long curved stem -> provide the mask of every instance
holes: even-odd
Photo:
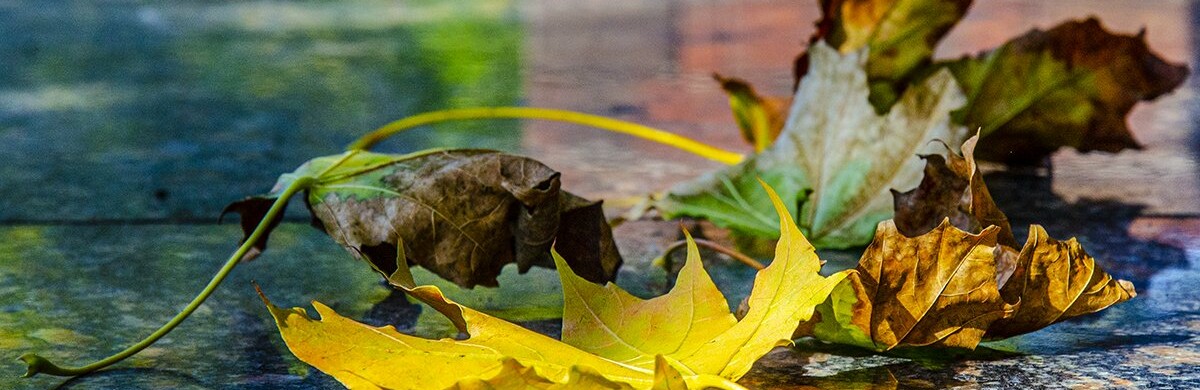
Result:
[[[30,353],[20,357],[28,366],[24,377],[30,377],[40,373],[61,376],[76,376],[86,374],[107,367],[131,356],[151,345],[171,331],[189,316],[210,296],[246,253],[269,228],[271,222],[281,213],[289,198],[296,193],[310,186],[314,179],[310,177],[301,177],[291,183],[275,201],[262,220],[251,234],[226,262],[205,287],[181,312],[146,338],[118,353],[90,364],[77,367],[65,367],[59,366],[38,355]]]
[[[766,266],[754,259],[733,249],[721,245],[714,242],[702,239],[693,239],[697,246],[704,247],[717,252],[728,256],[748,266],[757,270],[763,270]],[[681,240],[669,245],[658,259],[669,259],[671,254],[678,250],[686,247],[687,241]]]
[[[445,121],[488,119],[537,119],[572,123],[630,135],[674,147],[716,161],[731,165],[743,161],[744,155],[725,150],[709,145],[669,132],[630,122],[594,115],[555,109],[524,107],[486,107],[484,108],[471,108],[453,109],[423,113],[392,122],[360,138],[348,146],[348,150],[358,150],[367,149],[379,142],[393,135],[412,128]]]

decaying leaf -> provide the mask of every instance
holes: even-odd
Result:
[[[968,0],[821,0],[822,15],[811,43],[823,40],[845,53],[867,47],[871,53],[866,62],[871,102],[879,113],[886,112],[906,89],[939,70],[948,67],[969,98],[966,106],[955,116],[955,122],[972,129],[981,128],[988,147],[979,151],[981,158],[1015,164],[1034,164],[1061,147],[1112,152],[1139,147],[1125,123],[1125,117],[1136,102],[1152,100],[1179,87],[1188,74],[1187,66],[1170,63],[1148,50],[1143,31],[1135,35],[1114,34],[1105,30],[1095,18],[1065,22],[1045,32],[1035,29],[977,57],[948,61],[932,61],[935,45],[961,20],[972,2]],[[811,68],[809,53],[802,53],[794,63],[798,84]]]
[[[750,84],[743,80],[735,78],[727,78],[715,73],[714,78],[720,83],[723,90],[729,95],[730,105],[736,122],[744,139],[755,147],[755,152],[760,152],[768,147],[779,135],[784,125],[786,108],[789,102],[788,98],[760,95]]]
[[[867,99],[866,50],[841,54],[820,41],[811,48],[812,69],[805,77],[793,101],[785,127],[774,144],[742,163],[675,186],[656,206],[668,217],[693,216],[706,218],[718,225],[744,233],[770,238],[775,238],[780,230],[774,219],[761,213],[769,208],[755,178],[760,177],[778,191],[791,212],[799,209],[797,221],[806,236],[818,247],[842,248],[863,245],[870,241],[877,223],[893,215],[889,188],[913,188],[920,181],[921,165],[917,155],[937,153],[937,145],[929,142],[937,138],[956,145],[966,138],[966,130],[950,123],[950,112],[966,102],[949,72],[940,72],[906,91],[898,103],[883,115],[877,115]]]
[[[558,341],[453,302],[434,286],[411,286],[412,277],[385,273],[397,287],[446,316],[468,338],[432,340],[401,334],[391,327],[376,328],[345,319],[319,303],[314,304],[322,320],[313,320],[300,308],[286,310],[267,304],[289,349],[299,358],[351,387],[376,388],[532,388],[659,389],[742,388],[733,382],[746,373],[754,361],[776,346],[789,344],[795,325],[810,318],[814,309],[845,276],[844,272],[825,278],[818,274],[820,263],[811,244],[804,239],[774,192],[768,190],[783,228],[773,263],[756,276],[747,315],[738,322],[729,314],[727,302],[703,270],[695,243],[689,241],[689,257],[676,285],[667,295],[643,301],[612,285],[598,286],[577,276],[566,261],[556,256],[564,289],[564,341]]]
[[[817,274],[821,265],[814,248],[799,231],[777,194],[768,187],[767,191],[782,227],[773,262],[756,275],[753,289],[747,301],[749,309],[739,322],[730,312],[728,303],[702,268],[698,251],[689,234],[687,259],[672,290],[663,296],[645,300],[633,296],[613,284],[599,286],[576,277],[564,263],[559,263],[564,294],[563,341],[587,351],[638,367],[652,368],[654,355],[662,355],[675,360],[697,373],[717,375],[732,380],[739,378],[749,370],[753,362],[776,346],[788,344],[796,324],[809,318],[817,304],[825,300],[834,286],[846,276],[843,272],[826,278]]]
[[[1040,225],[1032,225],[1026,243],[1018,250],[1006,217],[991,197],[974,160],[973,153],[979,138],[975,135],[961,146],[963,156],[951,154],[944,165],[938,166],[931,159],[921,186],[904,194],[896,193],[896,225],[903,219],[910,226],[909,230],[899,229],[906,236],[914,237],[926,233],[920,226],[930,226],[931,222],[946,219],[968,232],[978,232],[990,225],[999,228],[998,245],[994,254],[997,271],[996,279],[1005,301],[1016,306],[1017,312],[996,322],[988,331],[987,337],[1007,337],[1036,330],[1063,319],[1091,313],[1136,296],[1134,286],[1128,281],[1116,280],[1098,268],[1074,238],[1062,243],[1051,238]],[[963,185],[969,179],[970,186]]]
[[[1116,152],[1126,148],[1139,148],[1127,125],[1125,117],[1137,102],[1152,100],[1177,88],[1189,74],[1186,66],[1167,62],[1148,49],[1143,31],[1135,35],[1114,34],[1104,29],[1098,20],[1090,18],[1086,20],[1066,22],[1046,31],[1035,29],[987,53],[942,64],[952,71],[969,98],[959,121],[971,128],[981,127],[988,147],[979,151],[982,158],[1022,164],[1036,163],[1059,147],[1068,146],[1084,152],[1096,151]]]
[[[927,175],[918,188],[905,194],[896,193],[897,221],[884,221],[854,272],[832,292],[828,300],[818,307],[816,317],[798,327],[796,336],[813,336],[821,340],[883,351],[898,347],[932,345],[973,349],[982,339],[1004,338],[1031,332],[1068,318],[1093,313],[1136,296],[1133,285],[1104,273],[1073,238],[1063,243],[1050,238],[1042,227],[1033,224],[1028,240],[1020,251],[998,240],[1005,234],[1011,235],[1005,215],[994,205],[971,154],[979,138],[973,137],[962,145],[963,158],[953,154],[946,160],[928,160]],[[909,231],[898,228],[901,218],[909,225]],[[932,220],[940,221],[933,229],[925,230]]]
[[[408,262],[428,269],[442,277],[464,287],[497,285],[496,277],[506,263],[516,263],[523,272],[533,266],[554,267],[549,252],[551,244],[571,259],[571,264],[583,277],[596,282],[611,281],[621,261],[599,202],[591,202],[561,190],[559,173],[532,159],[484,150],[442,150],[400,156],[362,152],[317,158],[306,163],[292,173],[281,176],[276,192],[300,176],[317,176],[317,182],[304,198],[315,222],[337,242],[386,271],[395,271],[397,243],[403,241]],[[271,195],[238,201],[226,209],[242,214],[242,225],[247,235],[262,218],[261,208],[270,204]],[[265,237],[255,246],[265,248]]]
[[[817,23],[817,30],[811,39],[812,43],[823,40],[843,53],[855,52],[863,48],[870,48],[866,67],[871,94],[870,101],[879,113],[884,113],[897,101],[909,84],[912,76],[930,64],[935,46],[965,14],[972,1],[968,0],[819,0],[823,16]],[[797,79],[804,75],[809,67],[808,53],[803,53],[797,60]]]
[[[918,237],[904,237],[889,220],[881,223],[876,240],[867,250],[855,271],[832,292],[828,300],[819,306],[813,320],[799,326],[795,337],[812,336],[822,340],[883,351],[898,347],[937,346],[973,349],[983,339],[1004,338],[1030,332],[1069,318],[1092,313],[1136,296],[1132,284],[1104,273],[1073,239],[1063,243],[1050,239],[1039,225],[1032,226],[1029,240],[1021,251],[1011,277],[997,273],[996,227],[989,227],[977,236],[960,230],[945,220],[939,227]]]
[[[946,221],[930,232],[915,238],[904,237],[890,220],[879,224],[875,239],[867,249],[854,273],[832,292],[827,302],[817,309],[821,319],[811,328],[812,335],[820,339],[883,351],[899,346],[939,346],[974,348],[990,324],[1004,316],[1008,306],[1002,299],[996,283],[993,254],[998,228],[989,228],[977,235],[961,231]]]
[[[902,193],[893,189],[895,224],[899,231],[909,237],[919,236],[934,229],[945,217],[954,225],[964,231],[977,233],[989,226],[999,227],[997,239],[1000,244],[1013,247],[1017,245],[1007,218],[996,205],[989,192],[974,158],[974,151],[979,139],[976,134],[961,145],[962,155],[955,154],[922,156],[926,163],[922,181],[915,189]]]
[[[1016,312],[992,324],[985,336],[989,338],[1004,338],[1034,331],[1064,319],[1092,313],[1136,296],[1134,286],[1128,281],[1115,279],[1100,269],[1074,238],[1064,242],[1051,239],[1041,226],[1035,225],[1030,228],[1028,240],[1018,256],[1016,269],[999,291],[1006,301],[1016,303]]]
[[[822,0],[823,15],[808,51],[797,62],[798,87],[779,140],[740,164],[676,186],[655,205],[667,217],[690,216],[705,218],[741,233],[771,238],[776,230],[770,217],[754,211],[766,209],[750,177],[762,177],[780,191],[808,237],[819,247],[842,248],[864,245],[870,240],[876,223],[891,216],[886,189],[914,187],[919,173],[912,154],[926,154],[930,169],[945,168],[940,176],[948,178],[954,169],[934,154],[921,152],[934,137],[955,146],[965,138],[963,127],[980,128],[989,146],[976,152],[984,158],[1022,164],[1036,162],[1064,145],[1081,150],[1115,151],[1137,146],[1124,121],[1135,102],[1153,99],[1176,88],[1187,75],[1187,67],[1171,64],[1148,51],[1143,34],[1128,36],[1107,33],[1095,19],[1066,23],[1049,31],[1033,31],[979,57],[946,62],[932,62],[933,47],[966,12],[970,0]],[[739,102],[752,107],[756,97],[746,90],[731,97],[744,133],[763,132],[763,110],[736,110]],[[951,216],[965,229],[974,230],[999,221],[979,221],[984,224],[974,228],[962,215]],[[1006,228],[999,240],[1006,245],[1016,246]],[[991,218],[987,211],[972,207],[974,218]],[[911,229],[931,229],[940,219]],[[903,230],[910,228],[905,220],[897,220]],[[954,111],[948,124],[946,110]]]

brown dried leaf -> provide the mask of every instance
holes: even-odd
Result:
[[[248,239],[250,234],[265,217],[268,210],[274,202],[275,198],[259,196],[251,196],[229,204],[224,209],[218,222],[220,224],[228,213],[238,213],[240,217],[240,225]],[[282,214],[269,223],[268,228],[243,256],[241,261],[249,261],[259,256],[266,248],[270,232],[277,228],[282,218]]]
[[[551,243],[566,257],[579,275],[596,283],[612,280],[621,261],[600,205],[560,190],[559,173],[534,160],[493,151],[473,150],[452,150],[400,156],[361,152],[348,156],[333,156],[314,159],[290,174],[282,176],[275,189],[281,189],[298,176],[318,176],[317,184],[306,194],[306,203],[317,225],[339,243],[387,274],[397,271],[396,259],[401,241],[408,263],[419,265],[463,287],[497,286],[496,278],[505,264],[517,263],[522,272],[535,265],[550,268],[555,264],[549,253]],[[243,227],[253,227],[262,217],[257,208],[270,203],[242,201],[226,209],[243,214]]]
[[[1094,259],[1087,255],[1075,239],[1062,242],[1049,238],[1044,229],[1033,224],[1027,242],[1019,253],[1012,244],[998,243],[996,239],[1013,241],[1007,219],[990,197],[972,155],[978,135],[962,145],[963,156],[927,157],[926,176],[918,188],[896,196],[896,220],[881,223],[874,240],[854,273],[837,287],[811,320],[798,326],[796,336],[813,336],[826,341],[859,346],[881,351],[901,346],[934,345],[973,348],[984,338],[997,339],[1031,332],[1068,318],[1093,313],[1137,295],[1131,282],[1117,280],[1098,268]],[[968,255],[971,261],[945,261],[964,258],[961,248],[966,242],[976,245]],[[953,297],[946,302],[960,304],[948,312],[937,310],[946,296]],[[944,296],[930,296],[931,288]],[[929,229],[932,221],[940,221]]]
[[[965,231],[977,233],[990,225],[1000,228],[997,239],[1001,245],[1016,247],[1016,241],[1006,215],[997,207],[988,190],[974,158],[974,150],[979,139],[977,134],[961,145],[962,156],[950,152],[945,156],[934,154],[922,156],[926,163],[923,179],[917,188],[903,193],[893,190],[895,217],[895,223],[900,232],[911,237],[919,236],[934,229],[944,219],[948,219],[955,226]]]
[[[959,112],[959,122],[971,128],[980,127],[988,147],[979,151],[981,158],[1015,164],[1034,164],[1064,145],[1084,152],[1095,151],[1115,152],[1128,148],[1140,148],[1126,124],[1126,116],[1136,103],[1154,99],[1177,88],[1188,75],[1187,66],[1168,62],[1151,51],[1146,44],[1144,30],[1135,35],[1115,34],[1105,30],[1096,18],[1066,22],[1046,31],[1035,29],[987,53],[938,65],[948,67],[954,74],[969,98],[969,104]]]
[[[1067,318],[1093,313],[1136,296],[1132,282],[1115,279],[1100,269],[1075,239],[1060,241],[1050,238],[1041,226],[1032,225],[1026,244],[1018,256],[1015,270],[1000,291],[1005,301],[1015,303],[1016,309],[1009,317],[995,321],[984,336],[990,338],[1003,338],[1031,332]]]
[[[1166,61],[1148,48],[1144,30],[1134,35],[1114,34],[1104,29],[1096,18],[1066,22],[1046,31],[1034,29],[991,51],[953,61],[931,61],[936,44],[964,15],[972,1],[966,0],[821,0],[822,14],[810,44],[823,40],[845,53],[867,46],[871,51],[866,65],[870,83],[870,101],[878,112],[885,112],[907,88],[943,68],[950,69],[968,97],[970,103],[956,114],[956,123],[981,129],[989,147],[979,150],[979,158],[1019,165],[1036,164],[1060,147],[1071,147],[1083,152],[1096,151],[1116,152],[1128,148],[1140,148],[1124,120],[1136,102],[1152,100],[1179,87],[1189,74],[1186,65]],[[797,85],[808,71],[810,56],[806,51],[794,63]]]
[[[823,340],[848,344],[884,351],[900,346],[935,346],[975,348],[990,324],[1003,316],[1010,308],[1002,299],[996,284],[996,271],[993,256],[998,228],[989,227],[979,234],[972,234],[958,229],[945,220],[936,229],[918,237],[905,237],[890,220],[879,224],[875,240],[867,249],[854,273],[835,289],[828,300],[818,307],[819,318],[815,324],[803,324],[800,329],[812,332],[795,336],[813,335]]]

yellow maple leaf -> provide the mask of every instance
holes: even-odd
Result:
[[[561,257],[557,258],[565,291],[564,341],[556,340],[453,302],[435,286],[413,286],[407,271],[386,275],[394,285],[449,318],[467,338],[431,340],[399,333],[394,327],[373,327],[347,319],[317,301],[313,303],[321,319],[313,319],[301,308],[281,309],[266,302],[288,347],[299,358],[353,388],[555,389],[559,388],[622,389],[742,388],[734,382],[747,372],[754,361],[776,346],[788,344],[795,326],[812,315],[814,309],[845,276],[845,272],[826,278],[817,273],[821,265],[812,246],[800,233],[777,195],[767,188],[783,226],[774,262],[756,276],[747,315],[739,322],[729,313],[727,303],[700,265],[696,244],[689,244],[689,260],[675,288],[665,296],[643,301],[612,285],[596,286],[575,275]],[[580,316],[583,311],[591,311],[591,317]],[[610,348],[609,342],[623,345]]]
[[[587,351],[641,368],[652,368],[657,355],[667,356],[700,374],[709,374],[735,380],[745,374],[756,360],[776,346],[789,344],[796,324],[809,319],[814,309],[846,275],[844,271],[826,278],[818,274],[821,263],[813,247],[800,232],[777,194],[763,183],[780,219],[781,236],[773,263],[757,274],[752,292],[747,301],[749,306],[746,316],[739,321],[730,313],[727,301],[702,267],[697,249],[688,233],[688,256],[674,287],[665,295],[645,300],[633,296],[614,284],[595,285],[575,275],[561,258],[557,259],[564,292],[563,341]]]

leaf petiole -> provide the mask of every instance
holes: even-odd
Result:
[[[670,146],[716,161],[731,165],[741,162],[745,158],[742,154],[725,150],[693,140],[689,138],[665,131],[634,123],[600,116],[563,110],[528,107],[484,107],[482,108],[471,108],[451,109],[424,113],[404,118],[385,125],[360,138],[348,146],[347,150],[364,150],[393,135],[417,127],[445,121],[487,119],[536,119],[572,123],[629,135]]]
[[[28,365],[25,377],[30,377],[40,373],[61,376],[76,376],[86,374],[110,366],[135,354],[148,347],[167,334],[194,312],[212,293],[266,231],[283,210],[289,198],[298,192],[310,187],[315,181],[314,177],[304,176],[292,182],[275,201],[252,233],[232,255],[198,295],[177,315],[146,338],[120,352],[90,364],[76,367],[62,367],[37,354],[28,353],[18,358]]]
[[[730,257],[756,270],[763,270],[766,266],[754,259],[733,249],[729,248],[708,240],[700,239],[692,239],[697,246],[706,248]],[[664,250],[663,254],[653,261],[656,264],[668,265],[672,254],[679,249],[685,248],[688,242],[685,240],[680,240],[670,245]]]
[[[341,155],[341,157],[329,166],[322,170],[317,176],[319,178],[324,177],[337,168],[343,164],[355,155],[362,151],[360,150],[348,150]]]
[[[391,158],[384,162],[380,163],[337,172],[335,174],[334,169],[338,167],[355,154],[364,151],[361,149],[350,150],[344,153],[344,157],[340,159],[317,176],[317,184],[329,183],[364,174],[368,172],[386,167],[402,161],[413,159],[451,150],[447,148],[430,148]]]

